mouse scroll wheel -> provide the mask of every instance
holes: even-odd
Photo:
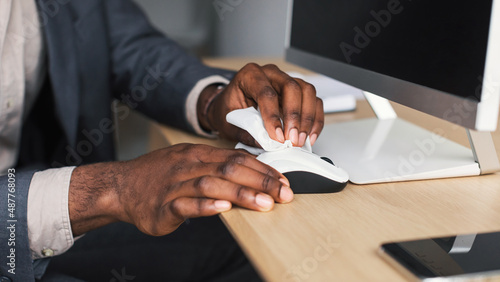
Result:
[[[333,162],[333,161],[326,157],[321,157],[321,159],[333,165],[335,165]]]

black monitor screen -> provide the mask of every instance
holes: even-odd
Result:
[[[462,97],[480,99],[480,89],[484,71],[492,4],[492,0],[467,1],[445,0],[439,1],[431,0],[294,0],[292,28],[290,42],[292,47],[338,61]]]

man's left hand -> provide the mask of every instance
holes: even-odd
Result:
[[[221,92],[214,86],[206,88],[201,95],[198,104],[198,118],[203,128],[212,131],[217,131],[221,137],[231,140],[239,141],[249,145],[258,147],[255,141],[247,132],[232,125],[226,121],[226,115],[233,110],[246,108],[251,106],[259,108],[267,131],[271,138],[282,143],[286,140],[291,140],[294,146],[303,146],[308,135],[313,145],[323,128],[324,122],[324,116],[322,100],[317,97],[314,86],[300,79],[291,77],[274,65],[266,65],[262,67],[251,62],[241,69],[227,86]]]

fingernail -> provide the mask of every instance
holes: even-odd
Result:
[[[222,212],[230,210],[232,206],[230,202],[222,200],[216,200],[214,203],[215,208],[217,212]]]
[[[283,131],[280,127],[277,127],[276,130],[276,136],[278,140],[279,141],[283,143],[285,141]]]
[[[288,187],[290,187],[290,183],[289,183],[288,179],[284,178],[280,178],[279,181],[283,184]]]
[[[289,137],[293,145],[298,145],[298,130],[296,128],[292,128],[294,129],[291,129],[289,133]]]
[[[262,194],[258,194],[256,197],[255,202],[256,200],[256,204],[262,208],[262,210],[266,211],[271,209],[274,203],[274,201],[270,196]]]
[[[314,145],[315,141],[316,142],[318,135],[316,134],[312,134],[310,137],[310,141],[311,145]]]
[[[281,189],[280,194],[280,198],[283,202],[287,203],[292,201],[294,197],[293,191],[289,187],[285,186],[282,186]]]
[[[304,146],[307,136],[308,135],[304,132],[301,132],[299,136],[299,145],[300,147]]]

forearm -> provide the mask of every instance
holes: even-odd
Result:
[[[69,212],[72,230],[74,236],[80,235],[92,230],[119,220],[120,207],[116,191],[123,175],[118,162],[111,162],[109,163],[101,163],[77,167],[73,172],[71,179],[69,193]]]

